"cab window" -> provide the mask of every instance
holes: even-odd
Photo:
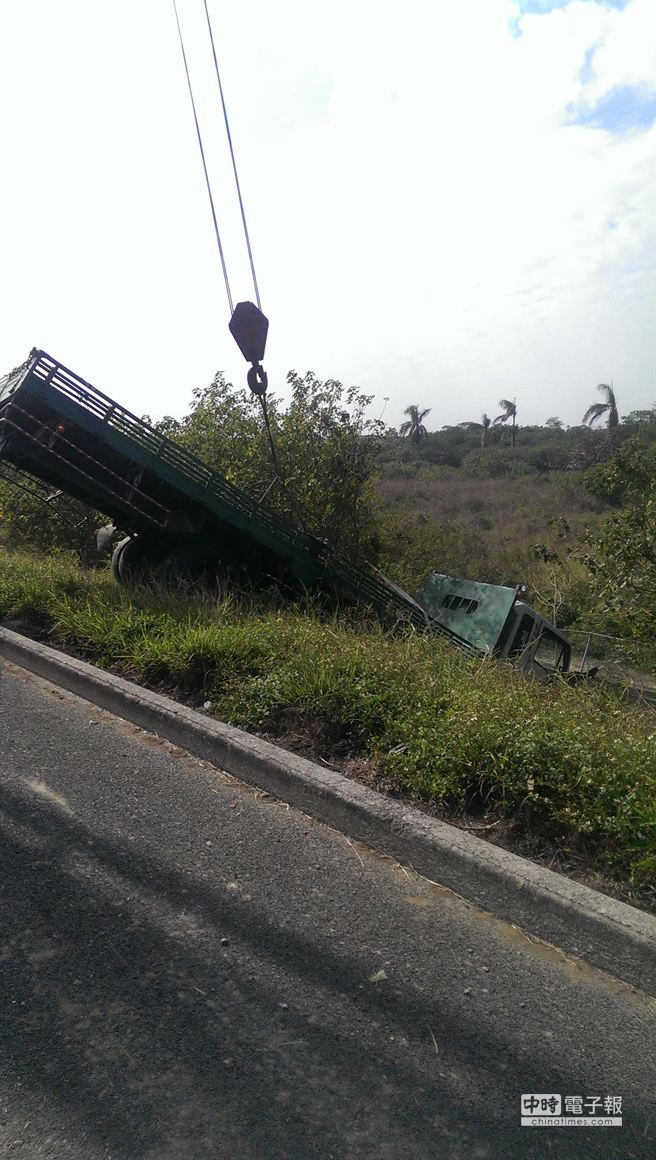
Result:
[[[532,617],[524,613],[522,616],[518,626],[510,649],[508,655],[513,656],[522,655],[528,646],[530,638],[535,622]]]
[[[544,629],[540,637],[534,656],[534,662],[547,671],[563,671],[566,666],[569,649],[565,642],[559,637],[548,629]]]

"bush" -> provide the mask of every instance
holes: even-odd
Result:
[[[599,532],[592,538],[586,558],[595,588],[603,602],[606,614],[616,614],[626,633],[647,640],[656,640],[656,444],[645,444],[639,439],[632,439],[625,444],[610,462],[600,465],[588,474],[586,482],[593,494],[613,504],[616,509],[604,521]]]
[[[310,371],[302,377],[292,370],[286,378],[292,390],[291,402],[285,410],[273,396],[268,401],[268,412],[277,460],[275,465],[260,404],[250,393],[235,388],[219,373],[209,387],[196,390],[190,414],[173,428],[169,419],[167,431],[228,478],[298,525],[320,537],[348,556],[376,558],[378,550],[375,514],[375,497],[370,478],[379,453],[381,425],[365,417],[370,398],[334,380],[319,381]]]
[[[462,460],[461,470],[466,475],[478,478],[501,478],[515,475],[530,474],[536,471],[535,466],[531,463],[528,451],[497,446],[484,448],[469,452]]]
[[[456,528],[439,525],[407,506],[398,513],[382,512],[379,517],[380,537],[380,563],[383,570],[391,579],[414,595],[430,571],[457,573],[463,570],[465,554],[460,533]]]
[[[249,600],[162,590],[133,599],[101,575],[82,572],[68,560],[39,560],[4,553],[0,569],[0,616],[39,616],[54,641],[132,677],[182,692],[193,700],[212,700],[220,716],[242,727],[286,734],[292,725],[317,757],[361,757],[369,760],[375,777],[418,800],[470,813],[485,810],[513,819],[516,825],[566,845],[577,842],[602,864],[639,882],[653,875],[656,858],[656,752],[653,723],[599,690],[556,684],[548,689],[493,661],[474,660],[434,638],[386,633],[379,624],[356,623]]]
[[[0,543],[9,548],[29,547],[42,551],[74,551],[86,564],[97,560],[95,531],[108,521],[106,517],[65,496],[47,499],[53,495],[54,489],[26,479],[25,486],[16,486],[0,478]]]
[[[567,447],[550,444],[546,444],[530,450],[526,458],[528,464],[540,474],[565,470],[569,465],[571,456]]]

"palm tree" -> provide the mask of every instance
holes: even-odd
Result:
[[[481,431],[481,447],[486,447],[488,443],[488,434],[491,423],[489,416],[484,412],[480,422],[468,421],[462,422],[457,425],[461,428],[470,431]]]
[[[489,430],[492,421],[486,413],[483,413],[481,417],[481,447],[487,447]]]
[[[512,418],[511,435],[511,445],[514,449],[516,441],[516,417],[517,411],[516,400],[501,399],[498,404],[504,411],[494,419],[494,425],[501,423],[505,423]]]
[[[417,446],[420,441],[427,433],[423,420],[432,408],[427,408],[420,411],[418,405],[410,405],[403,413],[409,416],[409,420],[402,424],[399,430],[402,436],[408,436]]]
[[[592,427],[602,416],[607,415],[607,428],[612,429],[619,425],[619,418],[613,386],[606,384],[599,384],[597,389],[606,397],[606,403],[593,403],[584,414],[582,422]]]

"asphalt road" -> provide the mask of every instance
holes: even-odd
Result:
[[[650,1158],[656,1156],[654,1104],[656,1007],[653,1000],[548,948],[381,856],[88,704],[4,663],[0,663],[0,1156],[28,1160],[288,1160],[433,1160],[491,1160],[554,1157]],[[623,1128],[520,1128],[520,1094],[531,1092],[591,1097],[622,1096]]]

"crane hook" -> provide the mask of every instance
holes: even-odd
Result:
[[[248,386],[255,395],[264,396],[268,386],[268,377],[261,365],[261,361],[264,356],[268,331],[268,320],[254,303],[247,301],[238,303],[234,310],[229,325],[229,329],[245,359],[252,364],[247,375]]]
[[[247,374],[247,382],[250,389],[255,395],[264,395],[268,387],[268,376],[259,362],[252,365]]]

